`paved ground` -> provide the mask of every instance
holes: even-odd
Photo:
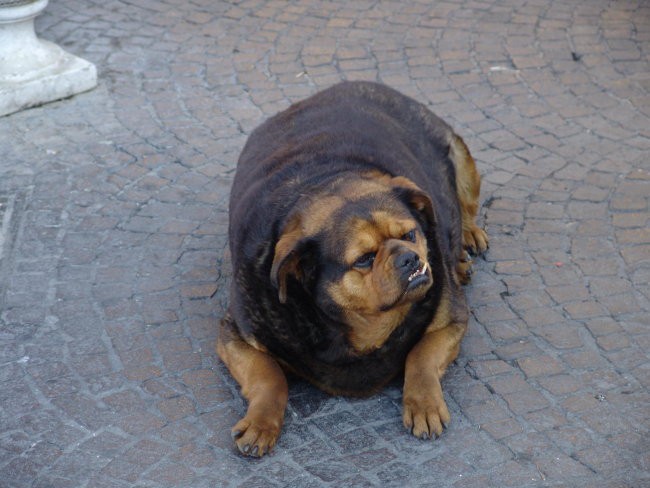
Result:
[[[90,93],[0,119],[0,484],[4,487],[418,487],[650,487],[650,359],[650,209],[650,6],[646,1],[560,0],[361,1],[56,0],[36,22],[42,36],[97,64],[101,85]],[[237,155],[253,127],[277,109],[342,79],[380,80],[420,99],[453,124],[466,139],[484,175],[482,221],[487,224],[493,244],[467,292],[474,313],[461,355],[443,384],[454,420],[441,439],[428,443],[411,438],[401,427],[399,383],[367,401],[330,398],[303,383],[293,383],[284,433],[274,455],[256,462],[235,453],[228,431],[245,409],[235,384],[215,355],[216,322],[223,313],[230,273],[226,251],[227,198]]]

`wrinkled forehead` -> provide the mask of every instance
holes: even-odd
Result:
[[[403,235],[404,226],[412,228],[415,220],[405,204],[392,195],[378,195],[371,198],[365,198],[361,201],[351,202],[332,215],[332,231],[339,239],[361,233],[378,233],[386,236]]]
[[[350,253],[357,254],[361,248],[369,251],[380,242],[390,237],[399,237],[413,229],[416,225],[415,220],[406,204],[402,202],[394,191],[382,181],[369,178],[356,178],[354,179],[341,179],[334,182],[312,197],[303,214],[302,230],[305,236],[317,237],[323,251],[335,259],[342,259]]]
[[[358,201],[349,202],[332,215],[331,225],[323,234],[322,243],[324,247],[323,251],[329,253],[334,260],[351,263],[367,252],[376,252],[381,243],[390,238],[399,238],[410,231],[417,225],[415,220],[404,203],[391,194],[370,195]]]
[[[334,224],[346,223],[355,217],[364,219],[368,219],[372,210],[379,207],[397,207],[397,201],[388,187],[380,182],[367,178],[357,178],[352,180],[341,179],[333,182],[310,198],[308,206],[304,209],[304,213],[307,217],[303,222],[303,233],[311,237],[319,234],[323,231],[330,231]]]

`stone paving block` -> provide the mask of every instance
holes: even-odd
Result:
[[[557,359],[550,356],[545,355],[543,356],[529,357],[517,361],[518,366],[524,372],[527,377],[549,376],[564,372],[564,367]]]
[[[537,431],[545,431],[553,429],[555,430],[563,428],[570,422],[561,410],[551,407],[532,412],[525,415],[526,422]]]
[[[161,1],[90,2],[81,9],[64,0],[51,3],[35,23],[39,36],[60,43],[98,66],[100,86],[91,92],[0,119],[0,471],[7,487],[246,486],[413,486],[460,487],[509,486],[634,487],[647,485],[648,315],[650,309],[647,151],[650,147],[648,91],[647,8],[640,2],[445,2],[300,2],[295,4]],[[258,461],[240,457],[228,433],[246,409],[239,390],[214,352],[217,324],[226,308],[231,270],[227,242],[229,191],[238,155],[253,127],[291,103],[343,79],[367,79],[385,82],[420,100],[454,125],[469,145],[483,176],[481,222],[487,225],[492,245],[485,258],[475,260],[473,283],[465,288],[473,317],[458,360],[451,366],[442,384],[453,421],[440,439],[428,442],[411,439],[401,423],[401,380],[369,399],[332,398],[293,378],[283,434],[272,456]]]

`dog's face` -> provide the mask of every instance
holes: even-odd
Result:
[[[392,178],[373,174],[362,178],[336,181],[302,201],[289,217],[277,243],[271,274],[272,282],[277,285],[280,302],[287,302],[287,280],[294,277],[306,288],[322,312],[348,324],[350,342],[359,352],[379,347],[388,336],[401,322],[413,303],[422,299],[432,284],[433,278],[427,257],[428,249],[425,230],[434,220],[432,205],[427,195],[408,179],[401,177]]]

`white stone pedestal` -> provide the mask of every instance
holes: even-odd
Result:
[[[94,88],[97,84],[96,68],[93,64],[68,53],[53,43],[38,39],[34,30],[34,19],[46,6],[49,0],[0,0],[0,117],[20,110],[63,98]]]

